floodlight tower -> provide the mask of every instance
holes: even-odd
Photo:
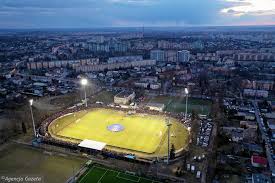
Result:
[[[190,136],[191,133],[191,129],[193,128],[189,127],[187,129]]]
[[[186,101],[186,105],[185,118],[185,122],[187,119],[187,113],[188,109],[187,111],[188,105],[188,95],[189,93],[188,88],[185,88]]]
[[[169,119],[166,119],[166,123],[168,130],[167,134],[168,136],[168,143],[167,158],[167,166],[169,164],[170,154],[170,129],[172,124],[171,124]]]
[[[81,80],[81,84],[84,88],[85,101],[85,105],[87,108],[87,101],[86,88],[87,83],[88,85],[88,80],[86,78],[82,78]]]
[[[31,115],[33,128],[35,138],[36,137],[37,137],[35,126],[34,117],[32,108],[33,104],[33,99],[30,99],[29,102],[30,107],[30,111]]]

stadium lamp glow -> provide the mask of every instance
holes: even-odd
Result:
[[[188,88],[185,88],[185,93],[188,94],[189,93]]]
[[[86,86],[88,84],[88,80],[86,78],[82,78],[84,79],[81,79],[81,85]]]
[[[29,102],[32,107],[33,104],[33,99],[30,99]]]

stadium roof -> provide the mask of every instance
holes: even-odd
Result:
[[[82,141],[78,146],[86,148],[93,149],[101,151],[106,145],[106,143],[96,141],[90,140],[85,139],[85,140]]]

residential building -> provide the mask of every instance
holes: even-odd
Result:
[[[157,90],[161,88],[161,83],[151,83],[150,85],[150,89]]]
[[[233,55],[233,58],[238,61],[275,61],[275,55],[272,53],[237,53]]]
[[[165,51],[161,50],[151,50],[150,55],[150,59],[155,60],[159,62],[164,62],[165,60]]]
[[[252,183],[272,183],[272,182],[269,176],[263,175],[265,174],[253,173],[252,176]]]
[[[134,83],[135,86],[141,88],[148,88],[149,84],[148,82],[144,82],[138,81]]]
[[[258,97],[267,98],[269,93],[268,91],[264,90],[259,90],[249,89],[245,89],[244,88],[243,93],[245,96],[254,97]]]
[[[127,62],[138,61],[142,61],[143,59],[143,57],[141,56],[123,56],[119,57],[113,57],[109,58],[107,62],[110,63],[114,63]]]
[[[189,62],[190,58],[190,52],[186,50],[181,50],[183,51],[178,51],[178,62]]]
[[[152,66],[156,65],[156,61],[154,60],[143,60],[141,61],[130,61],[124,62],[112,63],[93,65],[89,65],[79,66],[74,68],[76,72],[93,72],[109,70],[114,70],[130,68],[137,67],[141,67]]]

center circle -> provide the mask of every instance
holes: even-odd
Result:
[[[120,124],[114,124],[107,126],[107,129],[110,131],[115,132],[119,132],[124,130],[124,126],[123,126]]]

